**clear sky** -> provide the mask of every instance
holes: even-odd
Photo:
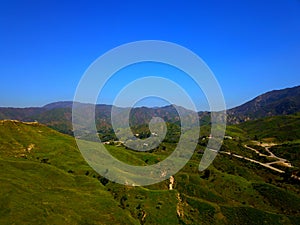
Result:
[[[161,40],[173,42],[188,48],[200,56],[212,70],[221,85],[228,108],[239,105],[267,91],[300,85],[300,0],[240,0],[178,1],[174,0],[124,1],[105,0],[95,1],[25,1],[5,0],[0,2],[0,71],[1,77],[0,106],[24,107],[29,106],[41,106],[51,102],[65,100],[72,100],[78,83],[82,75],[92,62],[107,51],[119,45],[138,40]],[[104,91],[101,99],[103,103],[112,103],[116,91],[142,68],[151,70],[148,64],[134,71],[124,69],[122,76],[115,80],[116,87],[111,86]],[[185,87],[189,87],[190,95],[197,100],[199,94],[186,79],[182,78],[173,71],[177,81]],[[152,67],[152,71],[162,74],[164,69],[160,65]],[[199,110],[203,109],[201,103],[197,104]]]

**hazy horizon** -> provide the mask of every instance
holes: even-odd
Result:
[[[179,1],[163,1],[118,3],[93,1],[88,4],[82,1],[71,4],[67,1],[56,3],[48,1],[27,3],[20,1],[7,1],[2,3],[0,11],[1,42],[0,65],[3,86],[0,91],[1,96],[0,105],[14,107],[41,106],[51,102],[73,99],[78,84],[85,71],[97,58],[111,49],[129,42],[143,40],[162,40],[172,42],[186,47],[202,58],[215,75],[222,89],[227,107],[231,108],[240,105],[265,92],[300,85],[299,68],[300,48],[300,1],[252,1],[246,2],[234,1],[230,3],[222,1],[203,2],[193,1],[186,3]],[[205,97],[189,77],[177,68],[153,63],[143,63],[127,67],[118,72],[108,82],[101,99],[101,103],[110,104],[118,92],[129,82],[142,76],[160,76],[165,77],[179,84],[186,90],[197,105],[197,109],[207,109]]]

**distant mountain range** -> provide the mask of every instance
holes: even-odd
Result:
[[[276,90],[265,93],[242,105],[234,108],[227,111],[228,117],[228,123],[238,123],[243,122],[248,120],[252,120],[266,117],[270,116],[283,115],[288,115],[293,114],[300,111],[300,86],[295,86],[297,87],[288,88],[280,90]]]
[[[227,110],[227,119],[229,124],[235,124],[251,120],[278,115],[286,115],[293,114],[300,111],[300,86],[295,87],[271,91],[261,95],[246,103],[234,108]],[[72,134],[72,101],[65,101],[61,102],[56,102],[48,104],[42,107],[19,108],[3,107],[0,108],[0,120],[5,119],[10,119],[24,121],[37,121],[61,132],[69,134]],[[161,117],[167,122],[180,124],[180,118],[173,104],[168,106],[151,108],[145,107],[141,107],[133,108],[131,112],[131,125],[136,125],[148,123],[153,116]],[[96,121],[98,129],[106,129],[111,127],[110,121],[112,105],[107,105],[100,104],[96,106]],[[198,112],[201,124],[209,124],[210,112]],[[188,114],[189,110],[188,110],[180,106],[181,112]],[[117,107],[120,112],[123,109]]]

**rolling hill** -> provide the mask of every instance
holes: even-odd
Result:
[[[73,138],[53,130],[42,124],[7,120],[0,122],[0,224],[7,224],[144,224],[260,224],[262,220],[266,224],[298,224],[300,220],[300,201],[299,184],[289,182],[281,174],[255,164],[223,154],[218,155],[212,165],[204,172],[198,172],[198,164],[204,148],[200,143],[192,159],[181,171],[174,175],[173,189],[169,190],[170,180],[166,180],[157,184],[145,187],[134,187],[119,185],[100,176],[87,165],[77,148]],[[162,160],[172,152],[175,144],[167,142],[163,142],[160,147],[151,152],[137,152],[126,149],[121,146],[107,145],[107,149],[119,160],[136,165],[143,165],[152,164]],[[224,151],[233,150],[239,146],[239,141],[234,141],[238,137],[232,133],[234,140],[224,140]],[[234,125],[231,130],[246,130],[247,128]],[[242,132],[239,137],[248,139]]]
[[[227,127],[225,140],[219,153],[209,168],[201,172],[197,169],[210,136],[209,112],[199,112],[199,117],[202,123],[198,145],[192,158],[180,171],[171,178],[156,184],[144,187],[124,186],[108,180],[95,172],[84,160],[73,137],[66,134],[72,134],[71,113],[72,102],[54,102],[43,107],[25,108],[0,108],[0,192],[0,224],[212,224],[300,224],[300,171],[299,150],[300,144],[299,85],[298,87],[269,92],[258,97],[236,108],[228,110],[228,118],[230,123]],[[156,108],[138,107],[131,111],[131,127],[134,133],[139,133],[141,139],[149,136],[148,122],[154,116],[162,117],[167,121],[168,133],[163,142],[156,148],[147,152],[136,152],[114,142],[106,145],[107,150],[119,160],[129,164],[142,166],[154,164],[163,160],[172,153],[181,134],[178,114],[173,106],[167,106]],[[100,137],[108,141],[115,139],[110,123],[111,105],[96,105],[96,120]],[[94,142],[87,142],[90,147],[94,147]],[[181,108],[187,115],[188,110]],[[123,108],[117,108],[121,113]]]
[[[80,156],[73,139],[57,132],[37,123],[24,123],[16,121],[0,121],[0,165],[1,169],[0,176],[0,224],[103,224],[103,220],[107,224],[139,224],[136,220],[131,217],[129,213],[119,208],[118,204],[111,195],[98,180],[84,174],[91,169]]]

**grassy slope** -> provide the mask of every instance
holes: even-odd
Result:
[[[168,180],[157,184],[145,187],[128,187],[110,182],[104,182],[105,186],[98,181],[103,179],[87,165],[80,155],[72,138],[54,131],[44,126],[36,124],[27,124],[7,121],[0,123],[0,200],[0,224],[22,223],[33,224],[127,224],[196,224],[259,224],[262,220],[267,224],[295,224],[299,222],[300,214],[298,207],[300,201],[299,194],[299,186],[284,183],[279,175],[259,166],[222,155],[218,156],[207,172],[198,172],[197,167],[202,155],[196,152],[192,159],[180,172],[175,175],[175,190],[168,190]],[[151,164],[166,157],[174,145],[165,143],[166,150],[158,149],[151,153],[138,153],[124,149],[123,147],[109,146],[109,150],[118,158],[132,164],[145,165],[146,162]],[[293,199],[293,204],[283,203],[286,199]],[[269,191],[277,194],[271,197]],[[240,133],[236,127],[233,132]]]
[[[256,140],[264,142],[273,142],[277,144],[277,145],[270,148],[271,152],[272,152],[277,156],[284,158],[290,161],[295,168],[295,170],[299,170],[300,168],[300,113],[295,114],[283,116],[275,116],[257,120],[245,122],[238,125],[232,125],[227,127],[227,133],[234,137],[238,137],[239,140],[246,143],[250,140]],[[242,146],[235,141],[231,141],[227,146],[222,146],[229,150],[232,147],[229,145],[235,145],[238,147],[234,148],[234,153],[239,153],[243,152],[244,155],[250,158],[258,159],[257,156],[253,158],[253,152],[246,149]],[[256,150],[261,147],[256,146]]]
[[[236,129],[240,129],[251,139],[256,139],[263,140],[264,138],[268,138],[272,137],[276,141],[280,142],[289,141],[300,139],[300,113],[296,114],[283,116],[279,116],[269,117],[257,120],[245,122],[235,126],[231,126]]]
[[[0,224],[85,224],[138,224],[136,220],[131,217],[129,213],[119,208],[117,203],[110,194],[97,179],[83,175],[86,171],[91,170],[81,157],[72,140],[69,136],[63,135],[44,126],[36,124],[27,124],[16,122],[7,121],[0,123],[0,140],[1,146],[0,157]],[[28,146],[34,145],[34,147],[28,153]],[[40,162],[44,160],[45,164]]]

